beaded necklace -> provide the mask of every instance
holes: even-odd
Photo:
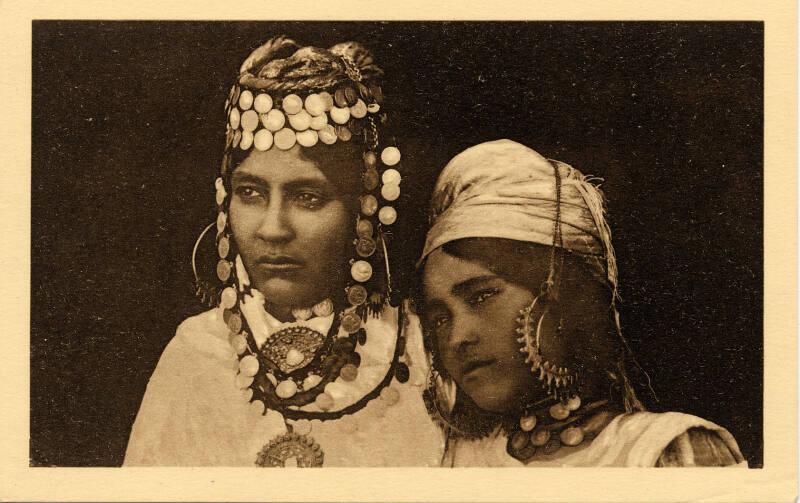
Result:
[[[356,380],[361,357],[355,348],[368,344],[367,331],[365,326],[350,334],[342,328],[340,320],[332,311],[332,303],[328,298],[310,309],[316,318],[281,324],[281,328],[268,333],[262,345],[257,342],[252,329],[249,329],[247,316],[240,313],[243,307],[247,310],[251,302],[260,296],[260,292],[249,288],[249,280],[240,259],[237,257],[237,269],[241,284],[236,304],[232,309],[243,321],[241,332],[230,336],[230,341],[240,358],[237,381],[249,403],[261,403],[258,409],[263,415],[275,410],[282,415],[288,432],[272,439],[257,456],[256,464],[260,466],[285,466],[292,458],[301,466],[320,466],[324,459],[321,447],[309,436],[311,420],[335,420],[359,411],[374,399],[380,397],[390,405],[396,403],[399,398],[397,391],[388,387],[393,378],[402,384],[409,379],[410,372],[405,361],[405,314],[402,305],[398,312],[398,326],[390,364],[384,377],[368,392],[347,406],[337,409],[334,397],[325,390],[330,383],[347,384]],[[325,337],[311,325],[315,322],[325,324],[324,318],[333,318]],[[295,314],[305,318],[306,310],[295,310]],[[263,301],[254,306],[263,310]]]
[[[563,446],[575,447],[587,440],[593,439],[605,425],[612,414],[608,409],[609,400],[596,401],[583,405],[578,396],[574,396],[565,403],[559,401],[551,406],[524,413],[516,424],[504,427],[508,435],[506,450],[509,455],[525,463],[529,462],[537,455],[551,455]]]

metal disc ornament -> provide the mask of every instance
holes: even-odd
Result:
[[[360,219],[357,224],[356,230],[358,237],[363,238],[368,238],[372,236],[373,232],[373,225],[369,220],[365,219]]]
[[[229,330],[233,333],[238,333],[242,330],[243,324],[241,316],[238,314],[234,313],[230,315],[227,323]]]
[[[369,257],[375,253],[376,247],[376,242],[372,239],[367,237],[358,239],[356,245],[356,250],[359,256],[364,257]]]
[[[367,191],[372,191],[378,186],[379,182],[379,176],[377,170],[374,168],[367,168],[362,175],[363,185]]]
[[[363,304],[367,299],[368,294],[366,288],[360,285],[352,285],[347,291],[347,295],[348,301],[351,305],[356,306]]]
[[[356,104],[358,99],[358,95],[356,91],[353,87],[349,86],[344,86],[344,94],[348,106],[352,106]]]
[[[231,263],[223,259],[218,262],[216,271],[218,277],[222,282],[226,282],[230,277],[232,269]]]
[[[261,467],[281,467],[294,466],[303,468],[314,467],[322,467],[324,460],[324,454],[321,448],[310,436],[293,433],[286,433],[275,438],[265,445],[258,454],[255,464]]]
[[[270,336],[265,342],[261,350],[264,356],[278,366],[282,372],[288,373],[306,366],[313,360],[316,353],[322,346],[325,339],[324,335],[317,331],[307,327],[294,326],[280,330]]]
[[[361,327],[362,321],[359,315],[355,311],[351,311],[343,314],[341,320],[341,326],[346,332],[350,333],[354,333],[358,331]]]
[[[219,239],[218,248],[218,254],[221,259],[225,259],[228,255],[230,251],[230,244],[228,238],[223,236]]]

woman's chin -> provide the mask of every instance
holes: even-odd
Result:
[[[471,391],[467,391],[467,394],[477,407],[488,412],[498,414],[502,414],[508,411],[514,407],[516,397],[512,396],[507,396],[507,390],[499,389],[492,387],[483,387],[482,389]]]
[[[523,408],[525,403],[530,403],[536,399],[536,393],[533,386],[527,386],[521,389],[518,389],[507,386],[494,386],[485,384],[476,389],[466,390],[468,397],[473,401],[476,406],[485,411],[495,414],[502,414],[517,413]],[[541,398],[546,397],[543,394]]]
[[[310,307],[324,299],[321,289],[317,286],[306,287],[280,278],[271,278],[267,280],[258,282],[256,287],[263,295],[267,303],[277,306],[289,308]]]

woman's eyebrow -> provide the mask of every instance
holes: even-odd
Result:
[[[257,176],[244,172],[234,172],[232,176],[232,182],[237,183],[248,182],[264,186],[268,185],[265,180]]]
[[[451,288],[451,292],[456,296],[464,298],[477,287],[486,282],[496,279],[498,277],[490,274],[488,275],[476,276],[460,282],[456,284]]]
[[[447,309],[446,308],[445,302],[438,298],[426,298],[423,307],[422,312],[423,316],[424,316],[434,311]]]
[[[331,188],[331,184],[326,178],[312,177],[301,177],[303,178],[292,179],[281,185],[281,190],[291,191],[303,188],[314,188],[326,190]],[[232,177],[232,183],[252,183],[263,187],[267,187],[271,184],[263,178],[246,172],[235,172]]]
[[[301,188],[309,188],[307,187],[322,189],[330,189],[332,185],[326,178],[310,177],[306,177],[302,178],[294,179],[283,184],[283,188],[286,190],[295,190]]]

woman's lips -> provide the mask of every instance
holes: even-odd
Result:
[[[261,271],[272,272],[288,272],[300,269],[303,267],[302,262],[290,256],[266,256],[259,258],[256,264]]]
[[[490,358],[486,359],[479,359],[473,360],[464,365],[462,369],[462,373],[465,377],[481,369],[485,368],[494,364],[497,360]]]

